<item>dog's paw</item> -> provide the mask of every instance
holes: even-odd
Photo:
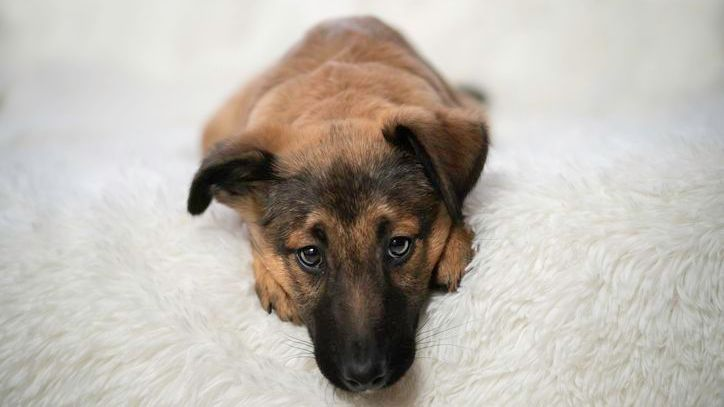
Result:
[[[440,287],[450,292],[456,291],[460,284],[460,282],[466,271],[467,266],[472,259],[473,253],[472,244],[473,234],[469,229],[463,226],[453,227],[436,269],[434,282],[436,286]]]
[[[302,323],[294,303],[282,286],[278,284],[271,273],[259,259],[255,257],[253,265],[255,276],[255,289],[261,305],[263,309],[270,313],[274,310],[278,317],[283,321],[289,321],[298,325]]]

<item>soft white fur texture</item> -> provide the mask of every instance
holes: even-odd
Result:
[[[376,3],[370,9],[400,26],[455,78],[492,83],[494,145],[483,177],[466,204],[467,220],[476,232],[477,254],[457,294],[435,295],[424,315],[426,340],[412,369],[398,385],[382,392],[352,396],[332,389],[297,342],[309,340],[306,331],[264,313],[254,293],[246,231],[231,211],[216,204],[204,215],[195,219],[185,213],[186,188],[198,162],[198,129],[207,113],[246,75],[221,66],[226,58],[237,68],[243,62],[228,50],[236,46],[259,68],[273,58],[265,47],[280,51],[308,24],[324,15],[363,11],[354,1],[317,14],[292,3],[216,3],[210,7],[185,1],[173,15],[171,4],[160,0],[134,12],[134,5],[94,6],[80,0],[58,9],[29,2],[4,3],[3,92],[0,128],[0,404],[7,405],[438,405],[722,405],[724,380],[724,99],[721,84],[722,52],[717,2],[701,2],[697,12],[667,2],[654,6],[601,6],[596,2],[574,2],[600,8],[590,17],[586,8],[554,12],[533,1],[524,2],[531,10],[496,1],[485,6],[471,1],[440,9],[429,3],[414,7]],[[605,20],[609,16],[616,33],[648,32],[660,49],[636,45],[592,59],[582,54],[586,42],[606,43]],[[492,56],[452,55],[444,36],[453,30],[493,41]],[[556,71],[567,48],[581,59],[579,76],[551,76],[554,88],[535,83]],[[517,16],[516,21],[535,21],[534,14],[543,16],[539,26],[481,27],[471,14],[487,22],[494,16]],[[240,30],[227,15],[235,16],[274,38],[236,37]],[[220,22],[197,31],[183,28],[197,9],[203,22],[213,14]],[[647,16],[655,9],[660,13],[641,26],[629,16]],[[663,45],[667,27],[683,37]],[[569,29],[587,27],[588,39],[576,38]],[[565,97],[559,104],[549,92],[557,87]],[[466,62],[488,69],[477,77]],[[129,35],[140,57],[125,46]],[[625,45],[627,37],[614,36],[613,43]],[[671,56],[674,65],[658,70]],[[551,114],[536,116],[537,106]],[[161,19],[149,24],[147,14]]]

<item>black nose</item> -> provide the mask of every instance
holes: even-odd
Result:
[[[350,391],[358,392],[366,390],[374,390],[384,387],[387,382],[388,376],[388,372],[386,364],[381,361],[377,361],[370,358],[363,360],[348,361],[345,365],[342,374],[342,378],[345,384]]]

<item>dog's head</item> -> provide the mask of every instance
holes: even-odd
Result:
[[[308,142],[274,153],[232,143],[223,145],[208,155],[194,179],[189,198],[189,211],[194,214],[203,213],[213,197],[231,206],[257,212],[256,220],[271,254],[284,269],[290,294],[311,336],[319,369],[332,383],[343,389],[358,391],[383,387],[396,382],[412,364],[415,354],[415,335],[420,311],[428,296],[431,281],[447,281],[434,276],[452,226],[462,223],[462,202],[480,175],[487,152],[487,132],[482,122],[461,114],[435,113],[407,109],[388,116],[382,126],[349,122],[342,122],[326,127],[313,144]],[[448,281],[453,288],[458,281]]]

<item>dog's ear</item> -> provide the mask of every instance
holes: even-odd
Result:
[[[207,155],[194,177],[190,189],[187,204],[188,212],[195,216],[204,212],[210,204],[212,199],[220,194],[227,196],[242,196],[252,191],[267,182],[276,178],[274,174],[274,155],[262,150],[232,142],[223,142],[216,145]]]
[[[462,205],[465,198],[476,183],[482,171],[487,155],[489,141],[487,127],[482,118],[477,115],[465,112],[449,111],[431,112],[414,108],[400,110],[387,119],[383,127],[383,135],[388,142],[414,155],[421,164],[430,182],[440,195],[454,223],[462,222]]]

